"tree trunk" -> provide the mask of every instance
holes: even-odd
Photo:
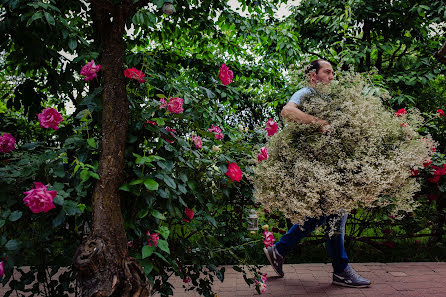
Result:
[[[92,196],[93,216],[92,231],[86,240],[78,249],[74,257],[74,265],[78,270],[82,297],[117,296],[148,296],[151,290],[151,286],[142,269],[136,261],[128,256],[127,243],[120,203],[119,188],[123,181],[124,155],[129,116],[129,104],[127,98],[125,77],[123,75],[124,53],[125,45],[123,39],[126,18],[128,11],[122,7],[113,6],[111,10],[96,6],[94,20],[98,29],[103,50],[101,63],[103,71],[103,82],[102,141],[98,172],[100,178],[97,182]]]
[[[445,65],[446,65],[446,42],[445,42],[441,49],[438,51],[434,53],[434,57],[441,63]]]

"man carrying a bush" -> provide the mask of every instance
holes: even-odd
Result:
[[[282,268],[284,261],[284,257],[305,237],[322,224],[332,222],[334,230],[334,234],[327,235],[327,245],[329,254],[332,259],[333,270],[333,284],[342,286],[359,288],[369,286],[371,282],[367,279],[360,276],[354,269],[349,266],[349,261],[344,246],[345,225],[347,220],[347,213],[342,209],[339,214],[312,218],[308,218],[302,227],[295,223],[276,245],[264,249],[265,254],[274,270],[281,277],[285,276]],[[333,69],[331,65],[327,60],[319,59],[310,63],[307,67],[306,72],[310,80],[310,87],[305,87],[293,94],[289,101],[284,107],[281,113],[282,117],[289,121],[294,121],[306,124],[320,124],[320,133],[329,133],[331,128],[328,122],[306,113],[299,109],[300,104],[302,99],[316,91],[311,87],[315,87],[318,83],[330,84],[333,79]]]

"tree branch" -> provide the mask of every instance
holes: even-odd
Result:
[[[111,13],[113,12],[114,4],[109,0],[91,0],[91,3],[97,7],[98,9],[102,9],[107,11],[107,12]]]
[[[433,54],[434,58],[435,58],[441,63],[445,65],[446,65],[446,42],[445,42],[441,49]]]

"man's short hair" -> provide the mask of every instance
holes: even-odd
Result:
[[[315,70],[315,72],[317,75],[320,68],[321,68],[320,63],[322,61],[326,61],[324,62],[330,63],[327,60],[323,59],[318,59],[310,62],[305,69],[305,73],[308,74],[313,70]]]

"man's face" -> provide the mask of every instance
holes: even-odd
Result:
[[[330,84],[333,79],[334,72],[330,63],[325,61],[321,61],[319,62],[320,68],[317,74],[314,72],[310,74],[313,83],[317,83],[321,82],[325,84]]]

